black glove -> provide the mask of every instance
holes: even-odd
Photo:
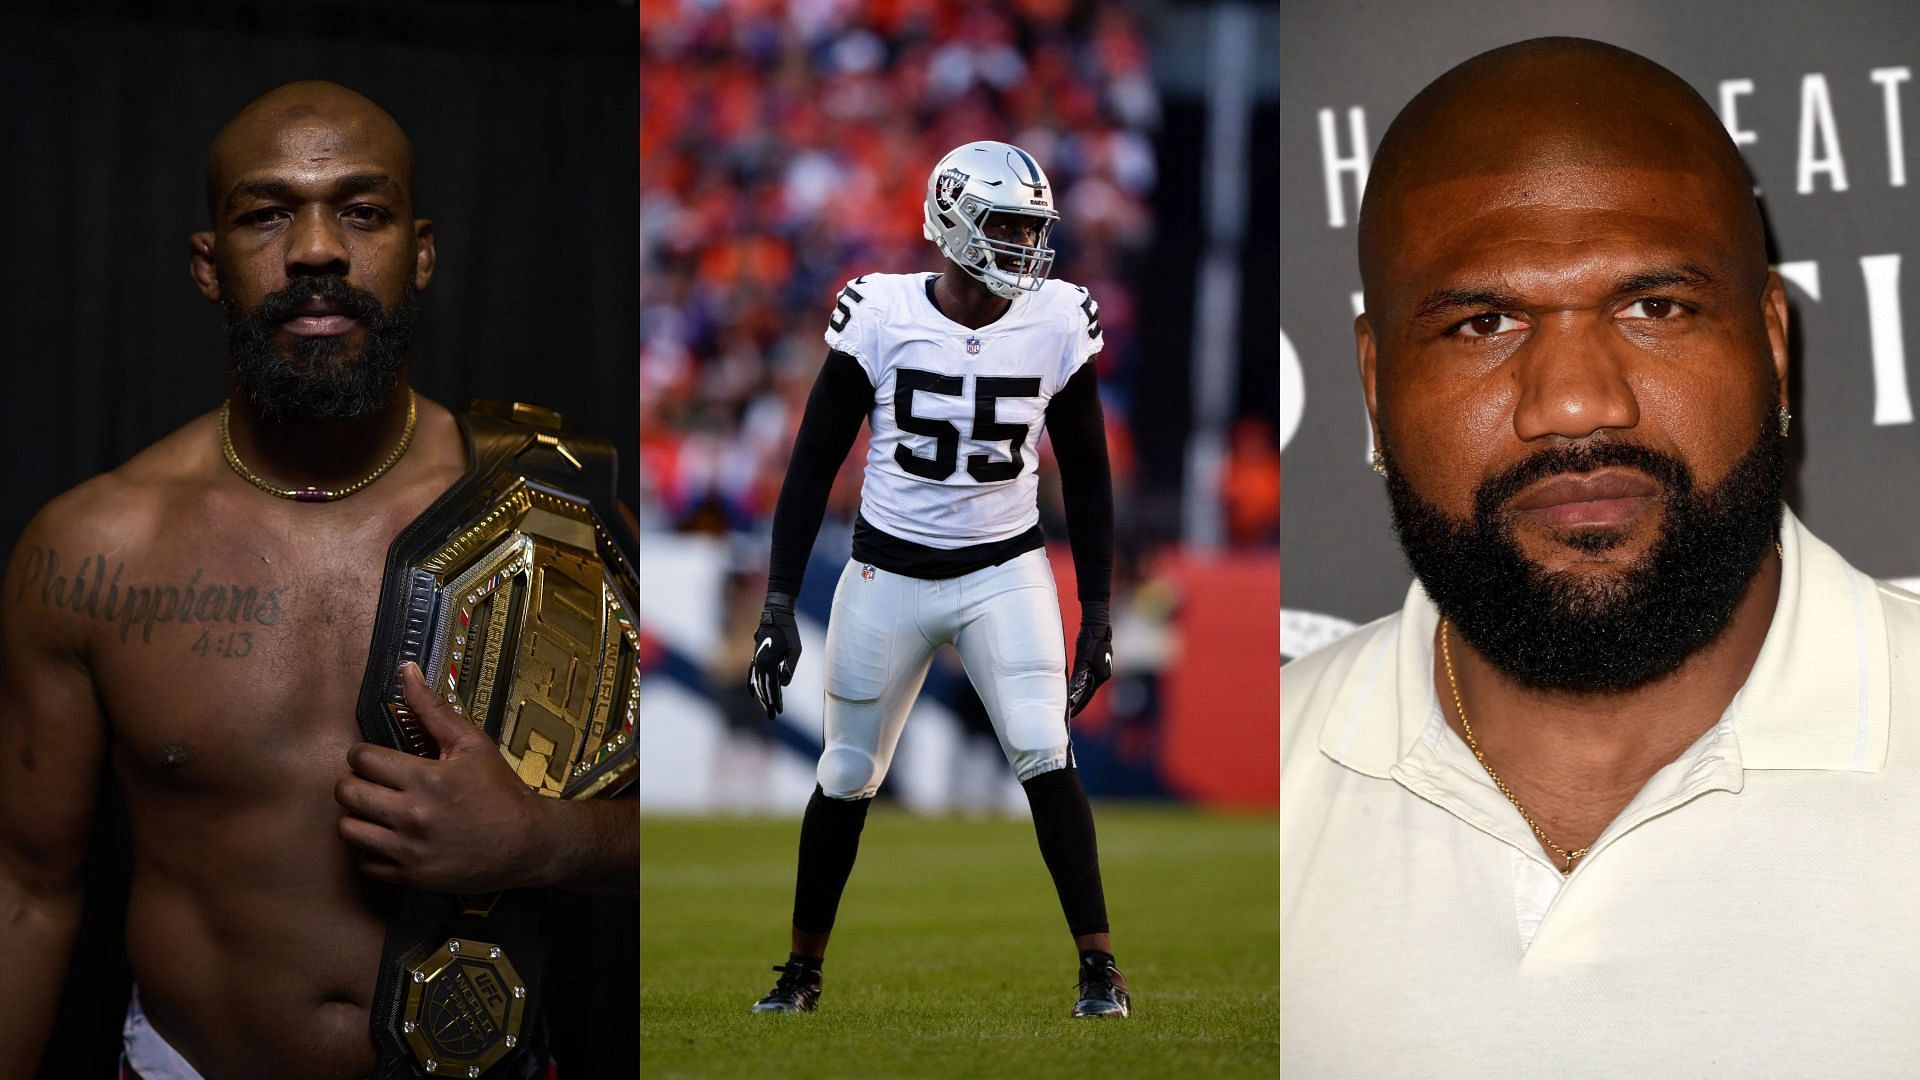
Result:
[[[1096,690],[1112,677],[1112,631],[1107,602],[1083,602],[1080,629],[1076,640],[1074,665],[1069,683],[1068,717],[1077,716],[1091,700]]]
[[[771,719],[781,713],[783,704],[781,688],[790,682],[801,653],[801,641],[793,613],[793,598],[787,594],[770,592],[754,637],[754,653],[749,673],[749,685]]]

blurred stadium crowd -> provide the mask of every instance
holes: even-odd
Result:
[[[821,334],[840,284],[863,273],[937,270],[940,257],[921,232],[925,176],[951,147],[982,137],[1013,141],[1038,157],[1055,185],[1062,221],[1054,233],[1057,276],[1087,286],[1098,300],[1107,344],[1098,361],[1114,438],[1117,490],[1128,490],[1132,443],[1126,425],[1138,264],[1152,234],[1153,145],[1159,104],[1140,27],[1124,6],[1075,7],[1064,0],[800,2],[644,5],[641,70],[642,298],[640,363],[643,453],[642,502],[648,526],[686,531],[755,531],[770,516],[806,393],[826,352]],[[849,510],[858,492],[858,447],[836,493],[836,510]]]
[[[762,592],[770,520],[804,402],[827,351],[821,336],[840,285],[863,273],[938,270],[941,257],[920,232],[926,176],[947,149],[975,139],[1011,140],[1036,156],[1054,184],[1061,221],[1052,234],[1057,276],[1087,287],[1098,301],[1106,345],[1097,359],[1107,419],[1120,538],[1116,616],[1131,679],[1117,680],[1075,732],[1118,720],[1115,749],[1150,773],[1157,669],[1172,660],[1165,642],[1176,601],[1166,584],[1153,581],[1155,555],[1127,544],[1136,476],[1132,399],[1142,358],[1135,331],[1156,226],[1154,207],[1156,131],[1162,112],[1141,19],[1130,4],[1082,0],[641,0],[640,168],[641,184],[640,516],[642,531],[725,537],[733,554],[723,599],[721,646],[700,661],[740,749],[771,736],[737,673],[744,672]],[[1278,458],[1271,430],[1235,432],[1236,453],[1222,488],[1231,536],[1263,544],[1277,536]],[[866,450],[863,432],[837,479],[821,544],[844,552]],[[944,659],[927,692],[947,704],[976,741],[992,738],[970,689]],[[1043,440],[1042,518],[1050,540],[1066,536],[1053,469]],[[1149,775],[1129,787],[1152,794]]]

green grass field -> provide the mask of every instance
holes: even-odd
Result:
[[[858,863],[841,905],[819,1013],[794,1016],[752,1015],[747,1009],[778,978],[769,967],[785,960],[799,820],[642,818],[642,1074],[652,1080],[685,1077],[1272,1077],[1278,1073],[1278,832],[1274,817],[1218,816],[1177,808],[1096,805],[1103,872],[1116,953],[1132,987],[1133,1017],[1124,1021],[1070,1021],[1076,957],[1028,821],[927,819],[876,807],[865,829]]]

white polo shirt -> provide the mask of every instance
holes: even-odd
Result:
[[[1654,776],[1566,878],[1443,718],[1432,674],[1436,610],[1416,583],[1402,610],[1282,669],[1281,892],[1281,1073],[1295,1078],[1471,1078],[1920,1077],[1920,598],[1862,575],[1788,513],[1783,526],[1784,574],[1773,622],[1747,682],[1715,727]]]

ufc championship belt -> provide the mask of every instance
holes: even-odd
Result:
[[[458,418],[472,465],[467,473],[396,537],[390,548],[357,715],[367,741],[426,757],[439,750],[404,699],[396,670],[405,661],[417,662],[431,688],[491,737],[523,781],[542,796],[573,799],[611,796],[631,786],[638,769],[634,734],[638,684],[636,537],[616,509],[616,453],[610,443],[567,432],[558,414],[533,406],[479,402]],[[378,1080],[427,1077],[510,1078],[545,1062],[545,1026],[537,1023],[547,958],[541,917],[547,893],[529,888],[471,897],[395,889],[372,1012]]]

